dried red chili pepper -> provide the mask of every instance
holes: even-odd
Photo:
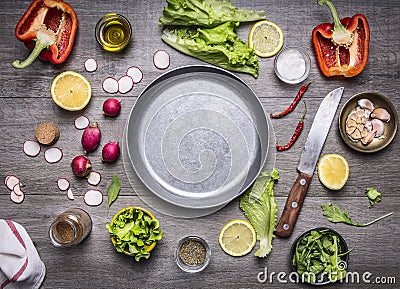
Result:
[[[287,109],[281,112],[276,114],[270,113],[270,117],[273,118],[279,118],[293,111],[297,105],[300,101],[305,92],[307,91],[308,87],[311,83],[311,82],[307,84],[302,86],[298,92],[296,96],[290,105]]]
[[[302,117],[298,123],[296,128],[291,138],[287,144],[281,146],[276,143],[276,148],[278,151],[282,151],[287,150],[294,144],[300,135],[303,129],[304,125],[304,121],[307,109],[306,110],[306,105],[304,101],[304,103],[305,107],[303,116]]]
[[[370,34],[369,25],[366,17],[362,14],[357,14],[352,17],[348,17],[340,19],[336,9],[331,0],[318,0],[318,5],[328,5],[333,18],[333,24],[329,23],[323,23],[314,28],[312,34],[312,40],[316,56],[321,71],[326,77],[342,75],[346,77],[351,77],[359,74],[365,68],[368,61]]]
[[[22,62],[16,60],[11,64],[17,68],[24,68],[31,64],[38,56],[42,59],[57,64],[63,63],[66,60],[72,49],[78,24],[76,14],[72,7],[67,3],[61,0],[34,0],[21,18],[16,27],[15,32],[16,37],[32,50],[31,54]]]

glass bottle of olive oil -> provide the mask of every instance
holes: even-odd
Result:
[[[123,16],[119,14],[115,13],[110,13],[103,16],[98,22],[96,26],[96,39],[103,49],[114,52],[118,52],[125,48],[129,44],[131,36],[131,26],[128,20]]]

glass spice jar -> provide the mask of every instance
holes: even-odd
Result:
[[[175,261],[179,268],[186,272],[192,273],[199,272],[205,269],[208,265],[210,261],[211,253],[210,247],[205,240],[199,237],[195,236],[187,236],[180,240],[175,250]]]
[[[50,239],[54,246],[59,247],[68,247],[73,246],[78,244],[82,241],[88,236],[91,231],[92,225],[92,221],[88,213],[82,209],[78,208],[71,208],[56,217],[50,226],[49,231],[49,235]]]

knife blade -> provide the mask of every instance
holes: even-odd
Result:
[[[313,122],[309,133],[297,167],[298,172],[298,176],[288,196],[283,212],[275,230],[275,234],[280,237],[289,237],[293,231],[296,222],[300,212],[318,160],[338,107],[344,88],[340,87],[330,92],[323,100],[319,107]]]

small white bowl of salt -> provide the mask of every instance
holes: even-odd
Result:
[[[304,49],[300,48],[289,47],[283,49],[279,52],[275,58],[274,65],[275,72],[279,79],[285,82],[290,84],[294,84],[299,83],[303,81],[309,76],[311,64],[311,60],[309,55]]]

